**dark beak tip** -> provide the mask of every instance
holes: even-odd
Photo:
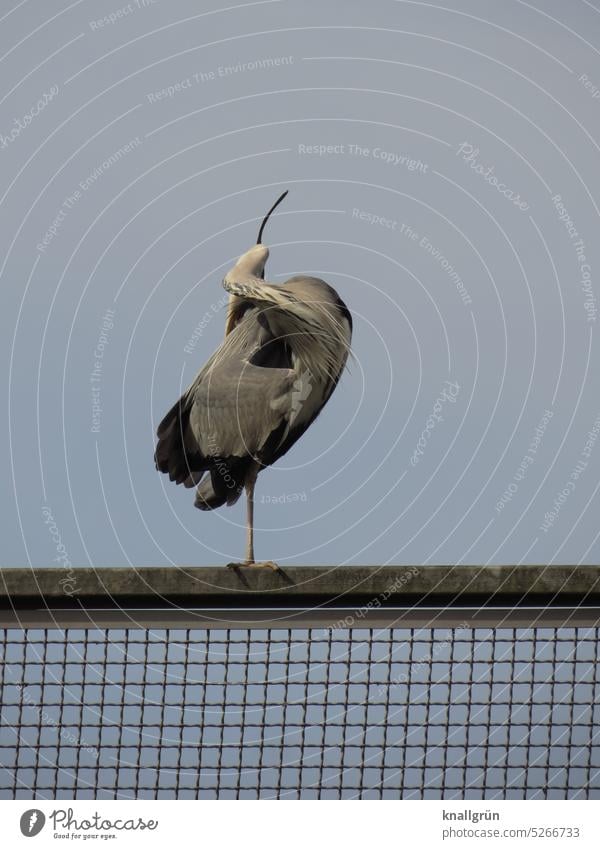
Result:
[[[276,201],[266,215],[260,227],[256,244],[258,245],[262,244],[262,235],[267,222],[269,218],[274,211],[277,207],[285,198],[290,190],[285,190]]]

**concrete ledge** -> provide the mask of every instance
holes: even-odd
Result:
[[[26,606],[43,601],[68,606],[85,601],[117,606],[124,601],[143,604],[172,602],[218,606],[225,604],[275,607],[293,603],[312,604],[363,604],[381,595],[381,604],[414,603],[427,600],[450,604],[468,600],[500,604],[507,603],[594,603],[600,601],[600,566],[452,566],[344,566],[340,567],[296,566],[284,569],[284,576],[266,569],[231,570],[225,567],[177,567],[35,568],[0,568],[0,606]]]
[[[370,627],[394,624],[403,627],[463,625],[521,627],[531,624],[595,625],[600,623],[600,567],[596,566],[353,566],[331,567],[307,566],[286,568],[283,575],[263,569],[230,570],[225,567],[6,568],[0,569],[0,627],[218,627],[332,627],[346,619],[355,627]]]

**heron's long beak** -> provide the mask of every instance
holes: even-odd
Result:
[[[262,221],[259,231],[256,244],[240,257],[234,268],[225,277],[223,283],[224,287],[230,294],[225,329],[225,337],[233,330],[243,311],[238,298],[244,298],[262,304],[268,303],[274,306],[274,295],[269,295],[261,289],[264,279],[264,267],[269,254],[268,248],[262,245],[262,236],[266,225],[272,213],[288,194],[287,190],[280,195]]]
[[[258,234],[257,243],[255,244],[262,244],[262,235],[269,218],[274,211],[287,195],[289,190],[285,190],[281,195],[276,201],[270,209],[263,220]]]

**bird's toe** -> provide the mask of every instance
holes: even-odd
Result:
[[[268,569],[277,572],[282,572],[281,568],[275,561],[264,561],[260,562],[250,561],[244,561],[242,562],[233,562],[227,564],[227,568],[232,569],[244,568],[253,569]]]
[[[276,562],[272,561],[265,561],[263,562],[251,564],[255,567],[269,569],[276,572],[280,572],[281,570],[280,566]]]

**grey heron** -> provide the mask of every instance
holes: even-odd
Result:
[[[204,511],[235,503],[245,488],[247,500],[247,544],[245,561],[229,566],[261,566],[278,569],[274,561],[256,562],[254,554],[254,489],[259,472],[276,462],[293,446],[321,412],[339,381],[348,357],[352,332],[352,315],[336,291],[323,280],[308,276],[294,276],[282,283],[268,283],[263,277],[269,250],[261,241],[268,218],[288,192],[284,192],[263,219],[256,244],[241,256],[222,282],[229,296],[224,340],[157,428],[156,468],[178,484],[197,488],[195,506]]]

